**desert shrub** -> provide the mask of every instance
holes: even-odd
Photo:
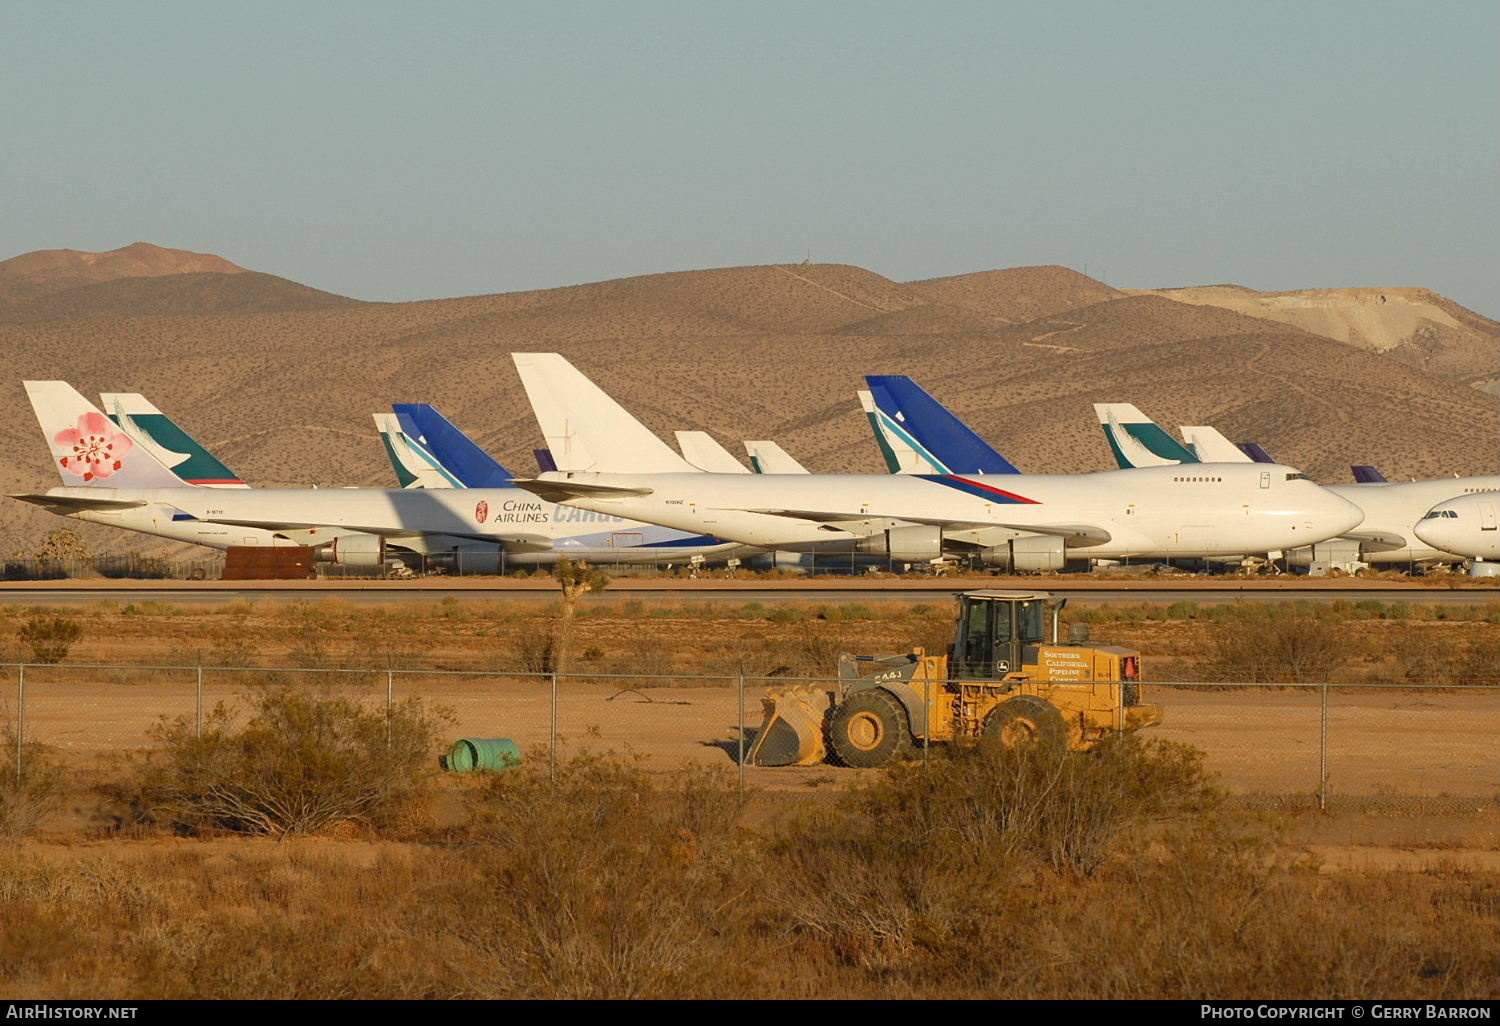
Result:
[[[20,639],[30,647],[34,661],[41,663],[55,664],[66,658],[73,643],[81,636],[82,628],[78,622],[67,617],[38,615],[32,617],[19,628]]]
[[[241,709],[219,704],[205,718],[201,734],[189,716],[162,722],[153,732],[159,746],[139,779],[136,803],[149,819],[193,829],[211,828],[258,834],[312,833],[349,819],[374,826],[392,823],[419,797],[422,783],[419,768],[434,756],[437,719],[414,697],[388,710],[366,708],[346,697],[290,686],[276,686],[251,695]]]
[[[729,989],[742,969],[729,956],[725,936],[739,934],[753,895],[754,865],[733,825],[740,800],[731,775],[689,771],[666,777],[650,776],[623,759],[585,754],[559,765],[555,782],[527,767],[490,778],[474,797],[482,841],[467,857],[473,870],[453,886],[461,890],[466,916],[447,925],[447,935],[473,962],[464,972],[480,998],[680,998]],[[755,954],[743,948],[735,956],[753,961]]]
[[[896,820],[885,825],[948,847],[965,864],[992,860],[1048,866],[1060,873],[1092,874],[1104,863],[1121,834],[1131,827],[1157,819],[1204,811],[1218,802],[1203,767],[1203,753],[1187,746],[1128,734],[1116,737],[1087,752],[1070,751],[1062,744],[1030,744],[1011,749],[990,741],[973,748],[955,749],[928,765],[895,766],[880,783],[861,794],[861,814],[872,821]]]
[[[1462,685],[1494,685],[1497,680],[1497,671],[1500,667],[1500,636],[1489,634],[1472,640],[1452,662],[1450,677],[1452,683]]]
[[[1457,644],[1423,630],[1411,628],[1397,631],[1380,647],[1391,659],[1390,679],[1395,682],[1418,684],[1447,683],[1454,675]]]
[[[1257,616],[1222,628],[1214,640],[1208,664],[1204,669],[1205,679],[1249,683],[1289,683],[1329,681],[1352,655],[1353,645],[1346,631],[1340,625],[1304,617]]]
[[[18,766],[17,740],[13,725],[7,720],[0,720],[0,806],[0,841],[14,842],[32,833],[41,820],[59,805],[66,786],[65,774],[58,761],[46,747],[33,743],[26,743],[20,747]]]
[[[1216,802],[1195,749],[1131,736],[1082,754],[1057,745],[1034,745],[1012,750],[988,745],[936,755],[928,763],[898,765],[839,800],[837,812],[803,820],[778,836],[767,898],[780,912],[831,950],[837,960],[883,975],[910,971],[918,989],[925,956],[950,972],[976,955],[961,953],[997,922],[1012,921],[1017,912],[1064,893],[1059,876],[1085,883],[1125,849],[1125,839],[1156,819],[1198,814]],[[1028,946],[1012,938],[999,949],[1022,952]]]
[[[544,629],[540,630],[527,628],[522,630],[516,637],[516,655],[520,668],[528,674],[544,675],[557,671],[556,650],[556,637],[552,630]]]

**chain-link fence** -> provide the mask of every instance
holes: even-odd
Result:
[[[762,725],[765,694],[795,684],[838,684],[827,678],[528,673],[520,671],[466,672],[431,670],[37,664],[0,664],[0,718],[8,728],[18,773],[27,745],[41,744],[70,759],[106,759],[152,746],[163,723],[177,720],[200,729],[220,706],[232,717],[256,687],[297,683],[333,691],[378,709],[416,697],[443,717],[445,741],[508,738],[518,745],[524,759],[552,764],[588,751],[625,754],[650,770],[716,765],[736,774],[742,786],[787,793],[826,791],[861,778],[862,772],[826,764],[776,767],[751,765],[746,757]],[[1402,684],[1252,684],[1160,682],[1144,685],[1142,700],[1162,706],[1164,719],[1147,734],[1199,748],[1222,788],[1246,803],[1282,807],[1365,808],[1446,811],[1495,806],[1500,800],[1500,685],[1425,687]]]

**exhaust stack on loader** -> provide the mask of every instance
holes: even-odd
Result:
[[[1161,722],[1160,706],[1140,703],[1140,653],[1127,648],[1058,642],[1058,617],[1066,599],[1054,600],[1047,593],[982,590],[960,593],[956,638],[948,654],[930,656],[921,650],[889,656],[840,656],[838,683],[772,690],[763,701],[765,718],[748,754],[750,764],[760,766],[811,765],[829,757],[848,767],[873,768],[914,755],[921,742],[974,743],[989,737],[1009,747],[1035,740],[1065,744],[1076,751],[1090,748],[1112,734]]]

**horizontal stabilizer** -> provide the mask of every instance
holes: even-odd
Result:
[[[119,500],[80,495],[26,494],[10,494],[11,498],[41,506],[54,513],[61,515],[83,511],[99,511],[104,512],[143,507],[149,504],[147,500]]]
[[[540,479],[512,479],[513,484],[551,502],[562,502],[578,498],[601,499],[639,497],[652,494],[653,489],[592,484],[564,479]]]

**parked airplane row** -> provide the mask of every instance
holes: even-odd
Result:
[[[1494,545],[1495,493],[1500,477],[1320,487],[1295,468],[1251,457],[1208,427],[1183,428],[1184,446],[1128,404],[1098,404],[1095,409],[1120,470],[1083,474],[1024,474],[906,377],[872,376],[861,399],[890,474],[813,475],[772,441],[745,442],[753,473],[704,432],[678,432],[674,451],[558,354],[515,354],[516,364],[549,448],[538,452],[540,474],[520,480],[428,405],[400,405],[374,418],[401,488],[256,489],[247,484],[140,395],[105,393],[102,413],[64,381],[24,383],[64,486],[18,497],[58,514],[210,547],[312,545],[323,559],[346,565],[378,566],[407,553],[476,573],[551,562],[564,555],[603,564],[795,559],[790,553],[837,553],[913,564],[954,557],[1021,570],[1056,570],[1075,560],[1288,558],[1297,563],[1346,558],[1372,562],[1452,561],[1484,557]]]

